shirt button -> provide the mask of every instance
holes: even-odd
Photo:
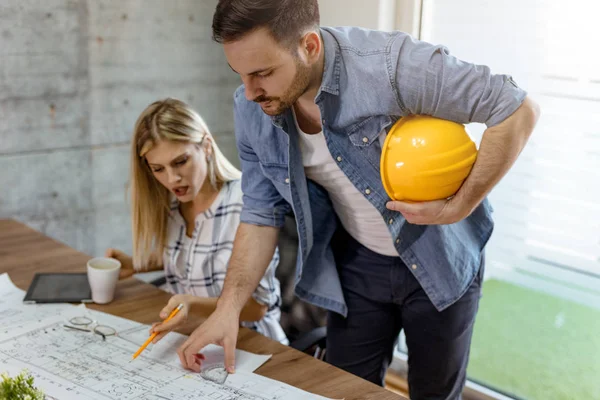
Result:
[[[416,264],[414,264],[410,267],[414,270],[416,270],[418,268]]]
[[[400,238],[396,239],[395,243],[396,241],[396,244],[398,244],[400,243],[400,239],[398,239]]]
[[[391,217],[388,222],[390,224],[394,223],[393,222],[393,220]]]
[[[289,184],[290,181],[289,178],[286,178],[285,181],[286,184]]]
[[[326,124],[326,120],[324,119],[322,119],[322,124],[325,125]]]
[[[366,189],[365,192],[368,196],[371,192],[371,190],[370,189]]]
[[[365,143],[368,143],[369,139],[367,137],[363,137],[362,141]]]
[[[341,162],[342,161],[342,157],[338,156],[337,159],[338,162]]]

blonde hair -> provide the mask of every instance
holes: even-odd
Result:
[[[241,172],[231,164],[219,149],[206,124],[199,114],[182,101],[170,98],[150,104],[140,115],[135,125],[131,149],[131,162],[130,191],[131,199],[134,269],[139,270],[152,266],[162,265],[162,255],[166,244],[170,203],[170,191],[156,180],[145,159],[145,155],[157,142],[165,140],[202,144],[206,137],[210,137],[211,156],[207,157],[208,167],[208,178],[212,186],[217,190],[223,183],[241,178]]]

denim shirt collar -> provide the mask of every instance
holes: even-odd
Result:
[[[339,48],[336,44],[334,37],[328,31],[321,29],[320,31],[324,46],[324,68],[321,85],[315,99],[316,103],[320,101],[322,96],[322,92],[326,92],[330,94],[338,96],[340,92],[339,93],[340,70],[341,60]],[[291,111],[292,110],[287,110],[287,111],[279,115],[271,117],[272,123],[276,126],[285,130],[284,124]]]
[[[321,35],[324,45],[324,68],[321,85],[316,97],[317,102],[319,100],[322,92],[326,92],[338,96],[340,92],[339,91],[341,60],[339,48],[333,36],[328,31],[321,29]]]

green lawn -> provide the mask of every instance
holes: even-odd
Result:
[[[469,377],[529,400],[600,400],[600,314],[599,310],[490,278],[485,284],[476,323],[468,372]]]

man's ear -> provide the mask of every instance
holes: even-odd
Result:
[[[318,61],[320,54],[322,50],[322,45],[321,38],[318,32],[313,30],[308,32],[301,38],[300,45],[300,52],[305,60],[308,64],[312,64]]]

